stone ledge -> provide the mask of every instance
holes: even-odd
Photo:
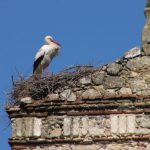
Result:
[[[78,139],[34,139],[36,140],[31,139],[27,138],[29,139],[23,139],[25,140],[19,139],[9,139],[9,143],[12,144],[18,145],[17,144],[21,145],[25,145],[28,144],[26,145],[32,144],[30,145],[34,144],[39,145],[43,144],[41,145],[48,144],[57,144],[66,143],[71,144],[69,143],[80,144],[88,144],[90,143],[103,142],[101,143],[106,142],[104,143],[109,142],[113,142],[117,141],[118,143],[122,141],[126,141],[127,142],[132,140],[133,141],[148,141],[150,140],[150,136],[149,135],[145,135],[135,136],[136,135],[132,136],[123,137],[115,138],[105,138],[107,137],[103,138],[104,137],[99,138],[87,139],[87,142],[84,137],[82,140],[82,138]]]
[[[43,103],[43,106],[35,105],[29,105],[24,108],[23,107],[21,112],[20,110],[22,109],[16,109],[10,108],[6,110],[9,115],[11,118],[27,116],[31,116],[44,117],[54,115],[61,115],[59,116],[66,115],[70,116],[85,115],[94,115],[113,114],[120,114],[124,113],[126,114],[131,113],[135,114],[142,113],[150,113],[150,104],[149,99],[148,101],[142,102],[130,102],[122,103],[117,102],[113,103],[108,103],[88,104],[79,104],[81,103],[74,105],[62,105],[52,106],[44,105]]]
[[[99,111],[101,110],[86,111],[80,112],[82,111],[78,112],[74,111],[75,112],[59,113],[54,113],[50,115],[49,113],[42,114],[40,113],[24,114],[13,114],[11,115],[10,113],[10,117],[14,118],[23,117],[42,117],[53,116],[57,115],[60,116],[64,115],[71,116],[78,116],[93,115],[91,116],[96,115],[103,115],[118,114],[135,114],[148,113],[148,114],[150,113],[150,109],[144,109],[128,110],[110,110],[104,109],[106,110],[103,110]]]

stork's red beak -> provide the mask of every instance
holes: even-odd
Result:
[[[51,40],[52,42],[60,46],[61,48],[61,45],[57,42],[55,40]]]

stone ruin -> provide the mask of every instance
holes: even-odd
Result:
[[[48,92],[43,98],[37,100],[34,96],[27,93],[22,96],[18,97],[18,100],[16,104],[7,106],[6,110],[11,120],[12,126],[12,137],[8,140],[13,150],[150,150],[150,73],[150,1],[148,1],[145,11],[147,21],[142,34],[142,47],[140,48],[136,47],[130,50],[121,58],[115,61],[111,64],[105,65],[97,69],[92,68],[86,73],[78,78],[72,87],[72,82],[66,82],[60,89],[58,85],[52,92]]]

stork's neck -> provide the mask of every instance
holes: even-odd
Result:
[[[49,41],[45,41],[45,45],[50,45],[52,43]]]

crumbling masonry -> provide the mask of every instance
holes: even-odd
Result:
[[[16,103],[7,107],[7,111],[11,120],[13,132],[9,142],[13,150],[150,150],[150,72],[150,1],[148,1],[145,11],[147,21],[143,31],[142,40],[142,47],[140,48],[136,47],[128,51],[122,58],[115,61],[111,64],[103,66],[97,69],[84,67],[84,71],[78,70],[75,72],[61,74],[62,81],[66,81],[61,85],[56,87],[51,90],[47,87],[42,90],[36,95],[32,93],[30,88],[23,94],[16,97]],[[44,90],[46,91],[44,95],[39,93]],[[23,87],[19,93],[20,93],[24,90]],[[56,75],[57,79],[61,77]],[[61,82],[58,79],[56,83]],[[75,75],[73,78],[69,77]],[[83,75],[79,75],[80,72]]]

